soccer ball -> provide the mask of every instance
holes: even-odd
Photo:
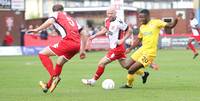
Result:
[[[114,89],[115,85],[114,81],[110,79],[105,79],[107,80],[104,80],[102,84],[102,88],[105,90],[110,90]]]

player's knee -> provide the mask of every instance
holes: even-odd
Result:
[[[134,74],[136,72],[134,71],[129,69],[128,72],[130,74]]]
[[[57,62],[55,63],[61,66],[62,66],[66,63],[64,62]]]
[[[100,61],[98,64],[98,66],[105,67],[105,63],[104,63]]]
[[[128,70],[130,68],[126,65],[121,68],[124,68]]]

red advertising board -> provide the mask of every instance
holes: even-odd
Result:
[[[53,44],[61,40],[62,39],[61,36],[57,36],[53,37],[54,36],[48,36],[48,40],[43,40],[39,37],[41,36],[35,35],[24,35],[24,46],[47,46],[51,44]],[[91,41],[89,39],[87,43],[86,49],[109,49],[109,40],[107,36],[100,36],[96,38]]]

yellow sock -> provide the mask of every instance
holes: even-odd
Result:
[[[128,86],[132,86],[132,84],[135,78],[135,74],[128,74],[127,77],[127,84]]]
[[[135,74],[141,75],[142,76],[144,72],[140,69],[136,71]]]

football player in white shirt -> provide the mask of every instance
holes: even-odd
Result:
[[[91,40],[98,36],[108,33],[109,37],[110,45],[110,50],[106,55],[106,56],[102,58],[98,64],[98,68],[94,77],[95,78],[89,79],[82,79],[82,81],[84,84],[93,86],[97,83],[96,82],[100,77],[103,73],[106,65],[112,62],[113,61],[118,60],[118,61],[123,68],[127,69],[129,68],[126,68],[126,64],[127,58],[125,54],[125,48],[124,41],[133,33],[131,28],[129,28],[125,22],[116,16],[116,12],[114,7],[109,7],[106,12],[107,13],[107,17],[105,20],[105,25],[106,27],[101,30],[101,31],[90,37],[90,41]],[[144,83],[145,83],[149,74],[148,72],[144,72],[141,70],[139,70],[135,73],[142,76],[143,82]],[[126,30],[126,34],[124,36],[124,34]]]
[[[197,19],[195,18],[194,17],[195,14],[192,12],[191,11],[190,18],[190,23],[189,30],[192,31],[192,34],[189,38],[188,44],[190,49],[194,52],[194,56],[193,59],[195,59],[198,55],[198,51],[197,53],[194,47],[191,43],[196,39],[200,46],[200,39],[199,28]]]

